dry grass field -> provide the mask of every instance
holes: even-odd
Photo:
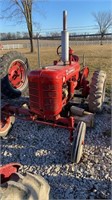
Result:
[[[109,93],[111,86],[112,60],[112,48],[111,44],[105,44],[103,45],[75,45],[77,46],[71,45],[71,46],[74,50],[75,54],[79,56],[81,65],[82,67],[82,63],[83,53],[85,56],[85,64],[89,67],[90,71],[90,74],[89,79],[90,79],[94,70],[99,69],[106,71],[107,75],[107,90]],[[41,47],[40,50],[40,54],[41,66],[51,65],[53,64],[53,60],[58,60],[58,56],[56,54],[56,47],[51,47],[47,46],[45,47]],[[22,53],[28,58],[31,70],[32,69],[34,69],[38,68],[38,57],[37,50],[36,48],[34,53],[30,53],[29,50],[30,49],[18,49],[16,50]],[[3,54],[9,51],[10,50],[2,50],[0,53],[1,54]]]

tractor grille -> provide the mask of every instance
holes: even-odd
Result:
[[[29,87],[30,101],[30,106],[34,109],[40,108],[39,107],[39,90],[37,82],[29,82]]]
[[[43,102],[45,107],[45,111],[46,110],[52,111],[57,109],[58,105],[58,94],[57,96],[58,85],[46,85],[48,86],[44,85],[43,86]]]
[[[38,77],[34,76],[29,77],[29,89],[30,103],[30,107],[31,111],[41,116],[46,117],[44,116],[48,117],[52,115],[56,115],[59,109],[59,107],[61,103],[59,105],[59,99],[61,99],[59,91],[61,91],[60,89],[61,85],[57,82],[56,82],[51,79],[50,81],[48,77],[46,78],[40,77],[40,73]]]

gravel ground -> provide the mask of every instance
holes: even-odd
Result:
[[[88,128],[86,133],[85,142],[82,159],[79,164],[75,164],[71,163],[70,159],[71,147],[69,140],[69,131],[65,129],[53,128],[49,126],[45,126],[17,119],[12,129],[7,137],[1,139],[1,165],[8,163],[13,162],[18,162],[22,164],[20,171],[23,173],[25,169],[26,170],[35,174],[39,174],[43,176],[48,182],[51,188],[51,195],[52,199],[111,199],[111,147],[110,149],[111,141],[111,119],[110,112],[108,112],[106,107],[101,114],[95,116],[95,123],[94,128]]]

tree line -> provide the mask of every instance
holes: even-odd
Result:
[[[29,35],[28,32],[19,32],[13,33],[9,32],[7,33],[0,33],[0,39],[1,41],[6,40],[16,40],[29,39]],[[101,38],[101,34],[89,34],[83,33],[85,34],[80,34],[80,35],[75,33],[71,33],[73,34],[70,34],[70,40],[87,40],[85,41],[90,40],[100,40]],[[61,34],[57,32],[49,32],[51,33],[47,33],[46,36],[38,35],[38,33],[33,34],[33,39],[35,39],[40,38],[38,39],[56,40],[61,39]],[[103,40],[112,40],[112,33],[105,33],[103,37]]]
[[[11,33],[13,32],[10,32],[6,33],[0,33],[0,39],[3,40],[10,40],[21,39],[25,39],[25,38],[29,39],[29,35],[28,32],[19,32]],[[32,36],[36,37],[36,33],[35,35]]]

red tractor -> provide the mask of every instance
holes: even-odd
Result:
[[[67,128],[70,133],[70,142],[72,143],[71,158],[72,162],[79,163],[82,153],[86,129],[86,123],[82,121],[79,122],[76,128],[73,127],[76,121],[74,114],[77,109],[75,106],[74,97],[78,96],[84,99],[88,99],[88,105],[89,111],[94,113],[101,111],[105,95],[105,91],[106,73],[103,71],[95,71],[93,75],[91,83],[87,80],[89,70],[87,66],[83,66],[81,70],[78,56],[74,55],[72,50],[69,46],[69,35],[67,31],[67,27],[66,20],[67,13],[68,12],[64,11],[63,18],[63,22],[62,41],[61,45],[57,49],[57,54],[62,58],[58,61],[54,61],[53,65],[40,68],[40,69],[29,72],[28,76],[29,94],[29,101],[27,109],[23,107],[12,106],[10,105],[6,105],[2,107],[2,113],[1,122],[0,135],[3,136],[7,135],[9,130],[14,122],[16,117],[25,120],[31,120],[38,123],[48,125],[55,127]],[[12,86],[13,84],[19,76],[14,75],[14,81],[8,83]],[[24,72],[26,65],[20,71]],[[8,72],[15,73],[12,69]],[[77,95],[77,91],[79,91],[81,95]],[[61,53],[59,52],[61,48]],[[2,90],[4,93],[6,92]]]

